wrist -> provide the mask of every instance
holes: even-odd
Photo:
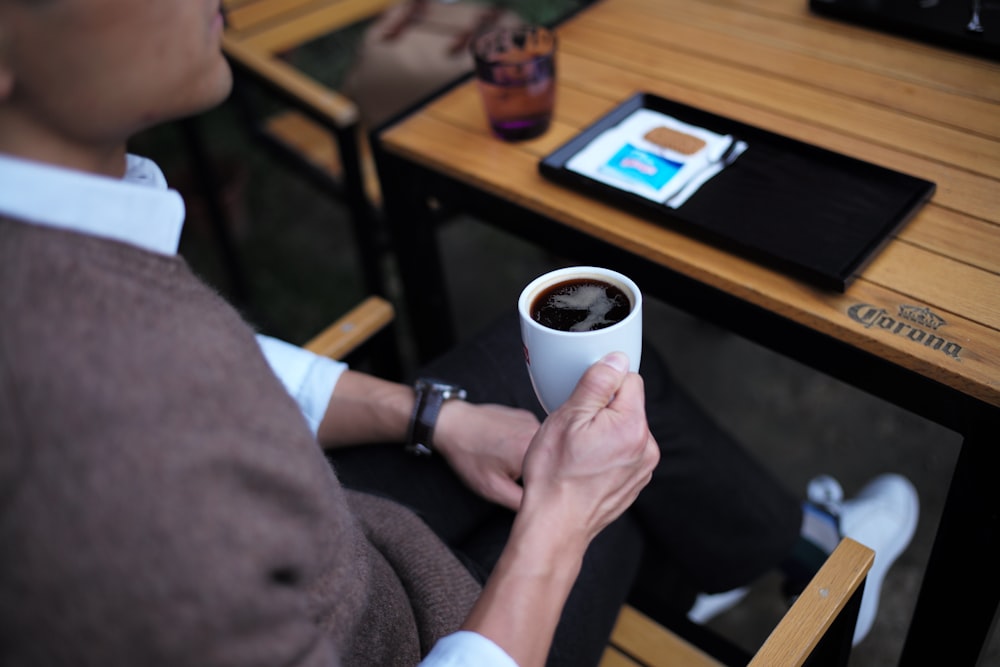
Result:
[[[531,522],[523,522],[518,519],[504,549],[485,586],[481,595],[463,627],[487,637],[503,648],[519,664],[541,664],[548,652],[563,608],[582,566],[582,551],[562,552],[561,545]]]
[[[599,531],[595,522],[596,508],[592,507],[593,499],[588,491],[583,491],[571,480],[546,479],[543,483],[536,477],[525,478],[523,483],[524,493],[514,525],[521,524],[526,532],[537,532],[557,545],[557,557],[579,554],[581,558]]]
[[[334,447],[372,443],[401,442],[406,438],[406,430],[413,403],[413,390],[409,386],[389,381],[348,369],[344,371],[335,388],[318,434],[323,447]]]
[[[556,504],[539,504],[532,501],[526,494],[512,526],[509,542],[517,545],[516,552],[528,555],[529,566],[539,575],[576,577],[590,541],[588,534],[580,528],[579,519],[568,512],[560,512]]]

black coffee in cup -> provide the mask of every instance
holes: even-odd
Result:
[[[541,291],[533,300],[530,310],[530,315],[533,320],[547,327],[558,330],[572,332],[583,332],[601,329],[614,325],[627,317],[631,309],[631,302],[627,294],[614,284],[593,278],[574,278],[557,283]]]

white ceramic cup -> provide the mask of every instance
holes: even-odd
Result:
[[[642,340],[642,295],[636,283],[620,273],[600,267],[577,266],[555,270],[536,278],[522,290],[518,302],[521,334],[525,358],[533,387],[542,406],[548,414],[554,411],[570,396],[586,369],[609,353],[616,351],[624,352],[630,360],[630,370],[637,371],[640,363]],[[631,310],[623,320],[605,328],[578,332],[553,329],[534,320],[531,315],[532,305],[539,294],[558,283],[588,277],[613,284],[627,295],[631,303]]]

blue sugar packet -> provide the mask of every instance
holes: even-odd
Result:
[[[683,164],[676,162],[650,152],[642,150],[631,144],[626,144],[613,155],[599,170],[612,173],[650,187],[658,191],[679,172]]]

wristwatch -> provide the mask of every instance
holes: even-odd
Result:
[[[410,422],[406,447],[407,452],[420,456],[426,456],[433,453],[433,433],[440,410],[445,401],[456,399],[465,400],[467,396],[467,392],[459,386],[431,378],[419,378],[414,385],[416,395],[414,407]]]

